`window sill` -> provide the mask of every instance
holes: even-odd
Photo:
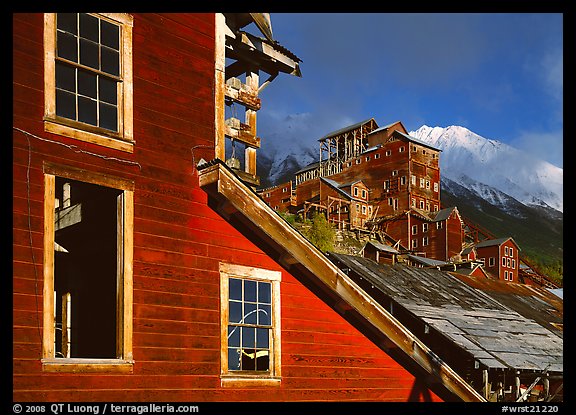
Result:
[[[83,141],[126,152],[133,153],[134,141],[126,141],[92,132],[87,131],[55,121],[56,120],[45,119],[44,121],[45,131],[55,134]]]
[[[221,387],[252,387],[275,386],[281,386],[281,377],[262,377],[240,376],[234,375],[226,376],[222,375],[221,378]]]
[[[50,359],[42,359],[42,368],[44,372],[86,373],[102,372],[109,373],[132,373],[133,369],[134,361],[115,359],[88,359],[72,358],[68,359],[60,358],[52,358]]]

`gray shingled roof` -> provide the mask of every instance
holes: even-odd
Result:
[[[338,267],[350,269],[349,277],[366,279],[379,291],[449,339],[455,347],[463,349],[487,368],[535,371],[563,372],[563,341],[562,337],[505,305],[497,298],[481,290],[468,285],[446,272],[433,269],[411,267],[401,264],[392,265],[376,263],[370,259],[347,255],[330,253],[329,257]]]

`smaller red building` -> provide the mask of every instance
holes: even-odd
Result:
[[[476,244],[476,248],[478,260],[484,263],[485,270],[494,277],[500,280],[518,282],[519,253],[520,249],[517,243],[510,237],[497,239],[486,240]]]
[[[270,206],[275,210],[280,211],[289,211],[291,206],[295,205],[295,195],[293,195],[292,185],[292,181],[290,181],[276,186],[264,189],[258,191],[258,193],[266,203]]]

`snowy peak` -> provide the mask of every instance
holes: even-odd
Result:
[[[563,211],[563,170],[543,160],[538,159],[528,154],[496,140],[487,139],[461,126],[437,127],[430,127],[425,125],[408,134],[441,150],[440,160],[441,175],[448,178],[465,187],[469,187],[471,181],[492,187],[506,194],[528,206],[550,207],[561,212]],[[481,186],[477,185],[474,188],[481,197]]]

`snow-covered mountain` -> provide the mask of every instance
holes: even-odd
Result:
[[[449,179],[472,191],[490,203],[502,207],[506,204],[505,200],[507,195],[528,206],[550,207],[563,213],[563,169],[521,151],[499,141],[484,138],[461,126],[431,127],[425,125],[414,131],[410,131],[409,135],[442,150],[440,157],[441,176]]]
[[[427,143],[441,150],[440,158],[441,176],[466,188],[487,202],[513,214],[516,213],[511,198],[529,207],[538,207],[563,212],[563,169],[496,140],[486,139],[462,126],[430,127],[425,125],[414,131],[409,132],[410,136]],[[297,138],[303,119],[294,119],[290,129],[290,145],[278,137],[267,137],[268,147],[263,146],[258,157],[258,171],[264,187],[290,180],[296,171],[312,162],[317,161],[319,152],[316,141],[310,142]]]

